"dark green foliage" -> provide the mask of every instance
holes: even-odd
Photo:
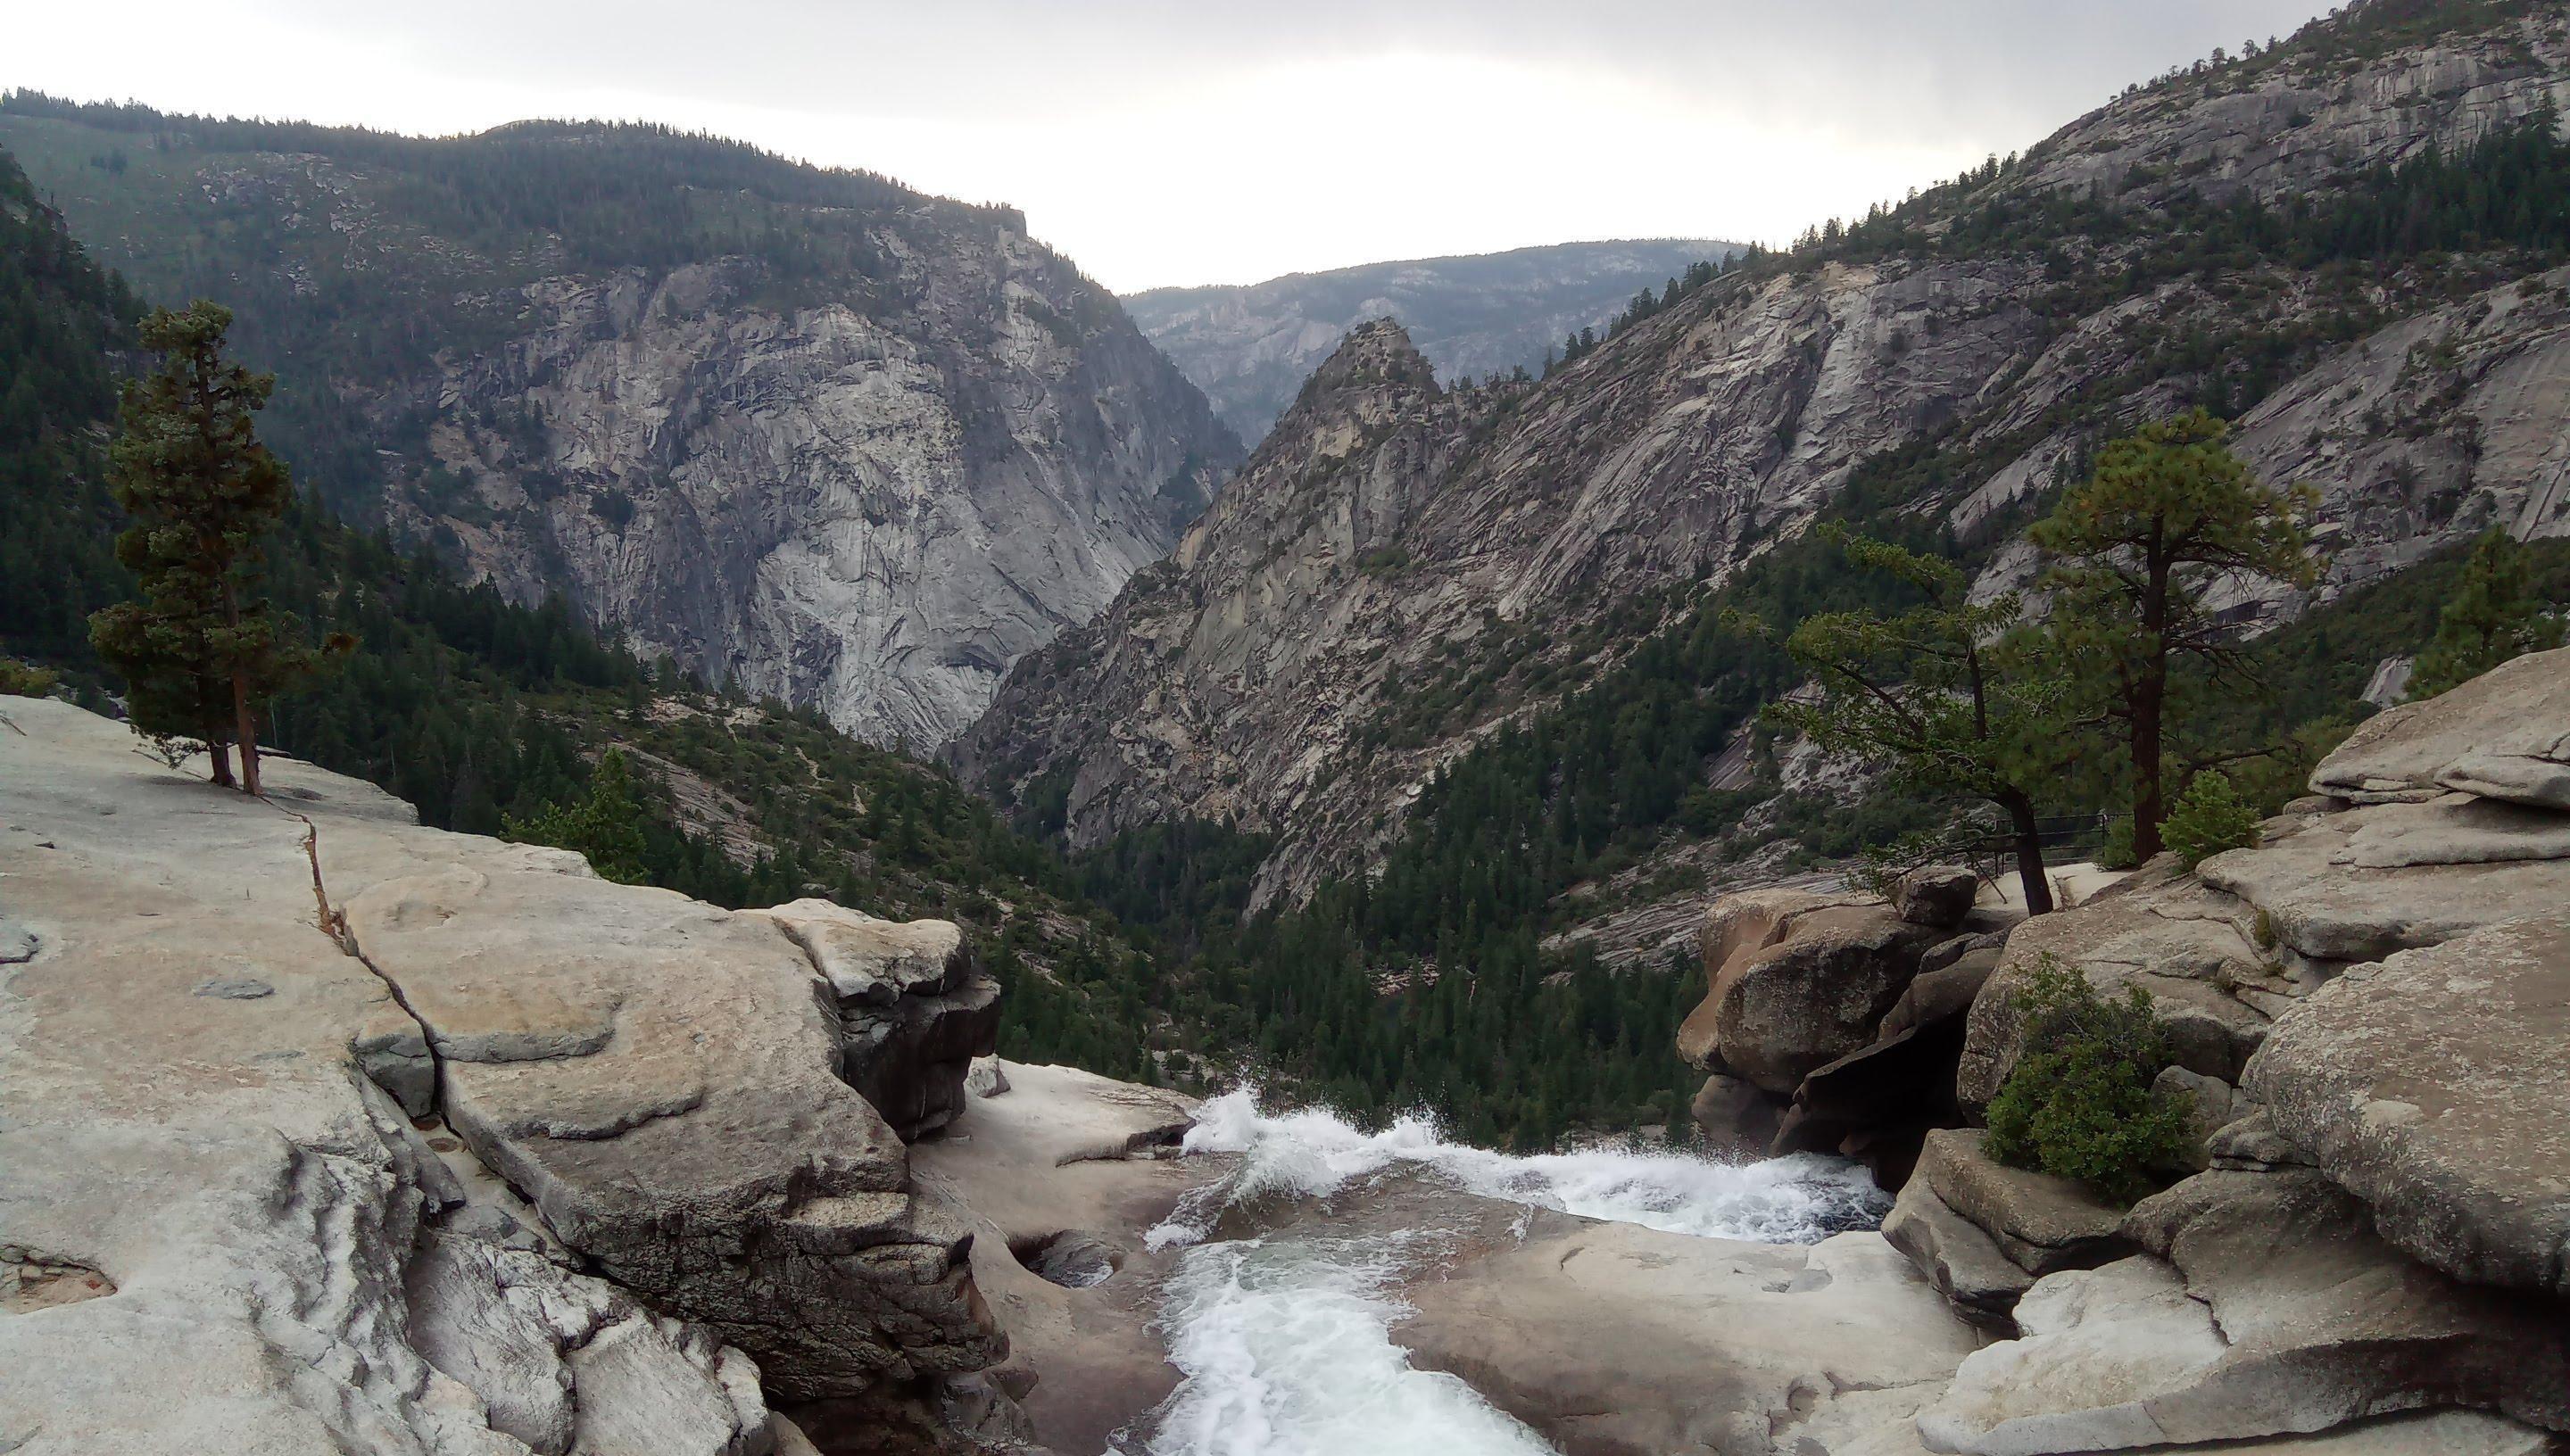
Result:
[[[2162,828],[2164,844],[2191,869],[2210,856],[2229,849],[2253,847],[2259,843],[2261,817],[2256,808],[2241,796],[2228,776],[2217,771],[2198,774],[2174,803]]]
[[[2152,1094],[2152,1082],[2170,1060],[2148,993],[2136,985],[2122,1002],[2102,999],[2076,970],[2047,954],[2010,999],[2023,1027],[2023,1051],[1987,1110],[1987,1151],[1996,1161],[2082,1182],[2106,1197],[2128,1204],[2156,1187],[2155,1170],[2180,1166],[2193,1140],[2188,1107]]]
[[[225,743],[239,753],[241,787],[258,794],[257,719],[268,698],[308,670],[313,656],[294,641],[295,625],[277,617],[265,596],[265,539],[291,499],[286,471],[256,438],[252,418],[273,391],[273,376],[253,374],[225,355],[229,311],[202,298],[185,311],[157,310],[138,329],[141,345],[161,358],[158,368],[125,388],[110,466],[115,498],[133,522],[116,540],[116,558],[136,576],[141,598],[108,605],[91,618],[92,645],[127,684],[127,712],[139,733],[203,741],[212,753],[215,781],[230,782]]]
[[[2435,635],[2416,661],[2407,691],[2412,699],[2434,696],[2517,656],[2562,645],[2565,622],[2547,614],[2534,585],[2528,553],[2504,528],[2493,528],[2475,544],[2454,593],[2441,612]]]
[[[123,517],[105,491],[84,485],[104,478],[104,422],[112,417],[118,398],[108,350],[129,346],[138,306],[116,276],[97,267],[66,232],[57,213],[42,205],[14,160],[0,152],[0,641],[37,663],[67,664],[89,658],[89,612],[130,592],[133,580],[106,546]]]
[[[503,831],[508,839],[579,851],[602,878],[626,884],[642,883],[647,875],[646,813],[638,798],[630,765],[623,750],[611,747],[601,756],[583,793],[573,801],[548,803],[527,817],[506,816]]]
[[[0,656],[0,696],[44,697],[50,695],[60,683],[60,675],[51,669],[35,666],[12,657]]]
[[[2100,451],[2092,477],[2069,491],[2027,536],[2053,562],[2043,581],[2051,597],[2042,637],[2059,679],[2078,687],[2081,708],[2114,745],[2129,797],[2132,853],[2145,861],[2160,850],[2166,781],[2178,760],[2190,715],[2179,694],[2190,681],[2179,666],[2190,661],[2226,684],[2249,690],[2232,629],[2207,605],[2216,584],[2254,575],[2308,587],[2319,573],[2305,525],[2317,493],[2268,487],[2227,447],[2228,425],[2199,409],[2150,425]]]

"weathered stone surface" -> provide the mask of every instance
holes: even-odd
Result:
[[[971,1062],[996,1051],[1001,988],[974,958],[959,926],[944,920],[888,921],[820,900],[805,900],[747,913],[771,920],[806,951],[836,1001],[840,1024],[839,1073],[877,1108],[907,1142],[949,1123],[963,1108]]]
[[[1975,1114],[1987,1106],[2022,1052],[2023,1027],[2015,999],[2030,975],[2047,957],[2077,969],[2100,995],[2119,1000],[2135,985],[2149,992],[2177,1064],[2203,1075],[2234,1082],[2266,1033],[2270,1007],[2288,1003],[2294,984],[2260,947],[2261,922],[2256,909],[2195,879],[2170,855],[2161,858],[2076,908],[2029,919],[2009,934],[2004,955],[1972,1005],[1955,1088],[1960,1103]]]
[[[1070,1068],[1007,1063],[1008,1095],[975,1101],[946,1134],[912,1148],[914,1173],[924,1194],[965,1212],[975,1228],[972,1262],[976,1281],[1012,1340],[1009,1359],[992,1374],[1022,1401],[1039,1442],[1064,1452],[1105,1450],[1110,1434],[1135,1422],[1170,1391],[1177,1377],[1151,1324],[1159,1312],[1158,1283],[1177,1256],[1146,1249],[1145,1234],[1168,1217],[1181,1198],[1227,1172],[1226,1159],[1158,1157],[1170,1129],[1187,1123],[1190,1103],[1175,1093],[1121,1083]],[[1103,1256],[1110,1273],[1096,1282],[1069,1286],[1028,1263],[1080,1248]]]
[[[2154,1099],[2185,1107],[2193,1136],[2183,1166],[2192,1172],[2211,1166],[2210,1141],[2216,1132],[2236,1121],[2238,1092],[2231,1084],[2171,1065],[2155,1076],[2150,1091]]]
[[[1700,959],[1709,985],[1733,959],[1782,941],[1796,918],[1816,910],[1864,903],[1859,898],[1818,894],[1794,889],[1773,888],[1721,896],[1706,911],[1697,938]],[[1682,1023],[1677,1040],[1679,1054],[1697,1067],[1710,1071],[1719,1070],[1717,1002],[1709,994]]]
[[[1802,1450],[1800,1436],[1880,1424],[1887,1412],[1871,1397],[1882,1391],[1931,1392],[1979,1342],[1979,1334],[1877,1233],[1843,1234],[1808,1249],[1730,1243],[1538,1213],[1521,1241],[1502,1237],[1450,1274],[1404,1290],[1416,1312],[1394,1332],[1422,1365],[1456,1373],[1563,1450],[1603,1456],[1665,1456],[1673,1451],[1745,1456]]]
[[[2431,863],[2372,869],[2360,863],[2360,845],[2427,847],[2443,844],[2449,854],[2468,837],[2435,806],[2388,804],[2301,818],[2257,848],[2230,851],[2205,860],[2197,871],[2205,883],[2255,906],[2281,946],[2333,969],[2342,963],[2374,960],[2399,950],[2431,945],[2570,898],[2570,860],[2513,859],[2487,863]]]
[[[409,848],[450,838],[404,827],[408,811],[369,788],[283,759],[269,763],[272,805],[168,774],[134,753],[124,727],[52,702],[14,702],[0,769],[0,868],[12,909],[40,930],[41,952],[0,979],[0,1442],[27,1456],[342,1456],[351,1450],[425,1456],[761,1456],[769,1447],[756,1369],[742,1353],[508,1236],[496,1180],[468,1191],[396,1104],[351,1068],[351,1034],[390,1021],[385,983],[318,927],[301,814],[329,840],[375,836]],[[207,980],[264,982],[270,993],[242,1000],[196,995]]]
[[[2035,1275],[2097,1265],[2126,1253],[2130,1247],[2122,1232],[2123,1215],[2071,1181],[1998,1164],[1981,1151],[1983,1135],[1978,1129],[1939,1129],[1928,1132],[1914,1181],[1925,1183],[1947,1208],[1987,1233],[2007,1259]]]
[[[1004,1095],[1011,1089],[1004,1066],[996,1056],[976,1056],[966,1076],[965,1089],[969,1097],[988,1098]]]
[[[2570,648],[2522,656],[2431,699],[2393,707],[2365,721],[2315,769],[2310,782],[2313,792],[2363,803],[2430,799],[2451,790],[2557,810],[2570,810]]]
[[[2022,1336],[1966,1358],[1946,1394],[1920,1416],[1919,1429],[1930,1448],[2000,1456],[2145,1447],[2321,1431],[2372,1415],[2453,1404],[2491,1408],[2539,1426],[2570,1425],[2570,1346],[2561,1337],[2557,1305],[2524,1296],[2459,1285],[2382,1245],[2368,1230],[2362,1207],[2316,1173],[2210,1172],[2136,1207],[2128,1230],[2155,1253],[2039,1280],[2016,1306]]]
[[[1979,877],[1969,869],[1949,866],[1925,868],[1902,876],[1894,888],[1892,899],[1896,911],[1907,921],[1942,928],[1958,926],[1970,910],[1981,887]]]
[[[1950,1301],[1978,1316],[2004,1316],[2036,1278],[2008,1258],[1986,1231],[1945,1206],[1924,1178],[1914,1176],[1904,1187],[1881,1231],[1885,1239],[1905,1255]]]
[[[1968,1014],[1981,989],[1996,970],[2004,953],[1999,943],[1968,948],[1940,967],[1924,971],[1911,982],[1878,1027],[1878,1036],[1887,1038],[1914,1028],[1931,1027]]]
[[[535,1202],[549,1228],[602,1272],[670,1311],[710,1324],[757,1358],[769,1389],[787,1400],[842,1398],[992,1364],[1006,1349],[970,1284],[965,1230],[913,1201],[901,1141],[865,1099],[834,1075],[840,1026],[811,961],[772,921],[566,871],[561,859],[452,835],[396,842],[341,832],[323,835],[320,861],[367,960],[397,984],[439,1048],[444,1113],[474,1153]],[[563,1048],[553,1056],[498,1055],[541,1047]]]
[[[1880,906],[1821,909],[1794,917],[1783,941],[1732,956],[1714,975],[1708,997],[1715,1024],[1714,1056],[1736,1075],[1771,1092],[1790,1094],[1806,1074],[1871,1042],[1882,1019],[1916,975],[1918,954],[1939,936],[1934,928],[1911,923]]]
[[[2421,804],[2392,804],[2364,811],[2347,842],[2351,865],[2370,869],[2570,859],[2570,813],[2532,808],[2455,793]]]
[[[2570,1294],[2570,911],[2557,909],[2349,970],[2284,1016],[2248,1072],[2248,1090],[2267,1110],[2277,1131],[2334,1180],[2366,1202],[2380,1235],[2413,1256],[2462,1279]]]

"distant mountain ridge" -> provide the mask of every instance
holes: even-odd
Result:
[[[1020,212],[929,196],[872,174],[816,169],[730,142],[642,126],[538,121],[442,140],[73,104],[20,92],[0,103],[0,140],[98,257],[156,302],[211,296],[235,309],[240,356],[281,380],[262,427],[298,474],[351,519],[388,526],[526,604],[559,592],[599,629],[713,680],[808,707],[873,743],[934,747],[975,718],[1014,658],[1101,608],[1131,572],[1164,553],[1239,456],[1239,443],[1102,288],[1028,234]]]
[[[1698,261],[1717,261],[1739,251],[1741,244],[1702,238],[1573,242],[1489,253],[1387,262],[1286,275],[1255,284],[1157,288],[1133,294],[1122,301],[1137,324],[1213,402],[1219,415],[1249,444],[1262,438],[1348,331],[1376,317],[1396,318],[1445,379],[1539,370],[1546,356],[1583,327],[1600,328],[1643,287],[1655,291]]]
[[[1772,590],[1811,597],[1845,570],[1788,553],[1823,515],[1936,544],[1991,591],[2028,581],[2040,564],[2020,531],[2117,434],[2195,404],[2236,421],[2234,445],[2263,479],[2315,487],[2324,601],[2503,525],[2521,541],[2570,535],[2570,146],[2559,105],[2570,92],[2570,16],[2528,0],[2363,5],[2241,59],[2190,68],[2123,97],[2032,149],[1706,281],[1541,382],[1441,386],[1406,330],[1388,325],[1353,332],[1167,561],[1135,576],[1108,611],[1023,661],[953,756],[970,779],[1080,847],[1156,824],[1197,820],[1271,838],[1258,897],[1290,904],[1375,866],[1449,771],[1489,745],[1534,807],[1491,835],[1519,843],[1528,823],[1572,826],[1571,848],[1716,833],[1675,827],[1740,715],[1695,721],[1698,706],[1737,688],[1745,656],[1712,611],[1752,565],[1783,555]],[[1503,736],[1626,664],[1639,664],[1611,693],[1532,749]],[[2231,604],[2242,623],[2288,619],[2312,598],[2276,589]]]

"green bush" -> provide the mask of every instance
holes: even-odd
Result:
[[[2075,1180],[2120,1203],[2128,1203],[2157,1187],[2153,1170],[2179,1166],[2192,1148],[2191,1110],[2180,1100],[2153,1096],[2151,1083],[2170,1058],[2147,991],[2134,986],[2122,1002],[2101,998],[2077,971],[2047,953],[2010,1000],[2025,1026],[2024,1051],[1988,1108],[1986,1151],[2001,1163]]]
[[[2260,843],[2260,817],[2255,808],[2241,797],[2229,778],[2221,773],[2199,773],[2173,807],[2162,827],[2165,846],[2179,855],[2191,870],[2209,856],[2229,849],[2254,847]]]
[[[58,674],[49,669],[32,665],[14,658],[0,657],[0,696],[44,697],[50,694],[59,682]]]

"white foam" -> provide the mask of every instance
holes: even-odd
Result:
[[[1240,1167],[1151,1233],[1153,1246],[1191,1245],[1166,1288],[1162,1322],[1181,1382],[1154,1415],[1146,1456],[1541,1456],[1552,1448],[1454,1376],[1415,1368],[1389,1333],[1405,1310],[1389,1285],[1438,1257],[1442,1234],[1421,1230],[1359,1242],[1307,1225],[1261,1239],[1200,1245],[1226,1206],[1271,1195],[1325,1198],[1370,1175],[1400,1165],[1432,1170],[1475,1194],[1682,1234],[1777,1243],[1807,1243],[1880,1218],[1888,1203],[1860,1168],[1809,1155],[1737,1166],[1677,1153],[1610,1147],[1526,1158],[1448,1143],[1431,1120],[1405,1117],[1380,1133],[1365,1133],[1326,1109],[1261,1112],[1254,1089],[1242,1088],[1204,1102],[1184,1140],[1185,1152],[1238,1154]]]
[[[1548,1445],[1454,1376],[1416,1368],[1387,1332],[1403,1307],[1382,1291],[1404,1252],[1381,1243],[1363,1250],[1342,1242],[1270,1243],[1253,1239],[1189,1250],[1167,1290],[1170,1358],[1185,1378],[1158,1414],[1156,1429],[1144,1449],[1152,1456],[1548,1456]]]
[[[1324,1108],[1269,1114],[1259,1108],[1255,1089],[1243,1087],[1205,1101],[1184,1140],[1185,1151],[1241,1154],[1242,1166],[1220,1192],[1224,1203],[1275,1193],[1325,1198],[1350,1182],[1401,1163],[1433,1169],[1472,1193],[1608,1221],[1631,1223],[1672,1233],[1770,1243],[1811,1243],[1838,1231],[1879,1221],[1889,1202],[1861,1167],[1811,1154],[1737,1165],[1675,1152],[1605,1145],[1562,1154],[1518,1156],[1447,1142],[1431,1119],[1405,1116],[1377,1134],[1364,1132]],[[1186,1210],[1151,1236],[1161,1246],[1201,1238],[1206,1209]]]

